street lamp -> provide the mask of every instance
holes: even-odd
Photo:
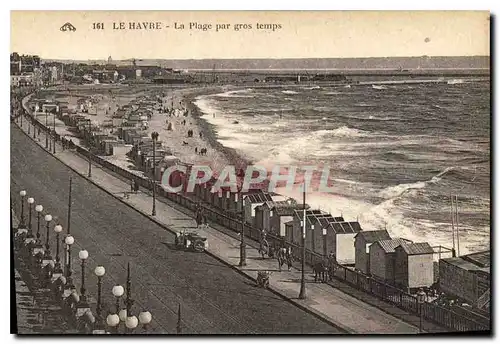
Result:
[[[305,281],[305,249],[306,227],[306,187],[304,183],[303,190],[303,212],[302,235],[302,251],[301,274],[301,282],[299,295],[299,299],[304,299],[306,298]]]
[[[143,328],[146,332],[147,328],[147,327],[150,323],[152,319],[152,316],[150,312],[148,311],[142,311],[141,313],[140,311],[138,318],[141,325],[143,325]]]
[[[47,131],[48,125],[48,113],[46,108],[45,110],[45,128]],[[48,134],[47,132],[45,133],[46,135],[46,143],[45,148],[48,149]]]
[[[24,208],[24,201],[26,194],[27,194],[25,190],[23,190],[19,192],[19,193],[21,197],[21,217],[19,227],[24,228],[25,228]]]
[[[59,225],[54,226],[54,230],[56,233],[56,260],[55,271],[60,272],[62,272],[60,261],[59,252],[59,247],[60,249],[59,242],[59,236],[62,231],[62,226],[58,224]]]
[[[34,198],[30,197],[27,201],[29,205],[29,222],[28,226],[30,233],[32,229],[32,207],[34,203]]]
[[[115,332],[118,332],[120,320],[123,319],[124,322],[126,319],[126,315],[121,311],[120,310],[120,298],[123,296],[124,292],[124,288],[120,285],[115,285],[112,289],[113,296],[116,298],[116,310],[115,308],[116,313],[109,314],[106,319],[106,322],[108,326],[115,329]],[[123,311],[126,312],[126,310]]]
[[[49,240],[50,234],[49,226],[51,221],[52,221],[52,217],[50,214],[46,214],[44,220],[45,218],[46,224],[46,241],[45,246],[47,250],[48,252],[50,248]]]
[[[87,119],[88,123],[88,133],[87,137],[88,143],[88,178],[91,178],[92,171],[91,158],[91,137],[92,139],[91,131],[92,129],[91,124],[91,120],[89,119]]]
[[[66,277],[69,279],[71,276],[71,246],[74,242],[74,237],[70,235],[67,235],[65,239],[66,248],[67,252],[66,273]]]
[[[85,262],[88,257],[88,251],[84,250],[81,250],[79,253],[79,257],[81,261],[81,286],[80,291],[81,295],[81,299],[84,300],[86,299],[85,292]]]
[[[40,215],[43,210],[43,206],[41,205],[36,205],[35,210],[37,213],[37,233],[36,235],[38,241],[40,238]]]
[[[417,294],[417,299],[419,306],[420,323],[419,326],[419,333],[423,333],[423,320],[422,307],[425,301],[427,296],[425,292],[424,292],[421,288]]]
[[[242,208],[241,212],[242,218],[241,223],[242,229],[241,228],[240,248],[240,259],[239,266],[242,267],[246,266],[246,253],[245,232],[245,207],[243,203],[243,197],[241,192],[242,186],[238,188],[238,196],[240,200],[240,204]]]
[[[102,312],[101,296],[102,278],[105,274],[105,268],[102,266],[97,266],[94,271],[94,272],[98,279],[97,286],[98,286],[97,307],[96,306],[97,320],[97,325],[98,329],[102,329],[102,323],[101,310]]]
[[[57,153],[56,152],[56,128],[56,121],[55,123],[56,113],[55,115],[56,110],[54,110],[53,115],[53,147],[53,154]]]
[[[157,132],[153,132],[151,135],[153,142],[153,186],[152,184],[153,190],[153,201],[152,216],[156,216],[156,192],[155,183],[156,173],[155,175],[156,169],[156,143],[158,139],[159,134]]]

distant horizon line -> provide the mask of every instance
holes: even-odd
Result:
[[[420,55],[418,56],[382,56],[360,57],[284,57],[280,58],[270,57],[239,57],[235,58],[227,57],[221,58],[217,57],[199,58],[162,58],[158,57],[152,58],[142,58],[134,57],[115,59],[112,58],[112,61],[132,61],[135,59],[136,61],[147,60],[183,60],[187,61],[189,60],[193,61],[214,60],[310,60],[333,59],[380,59],[403,58],[490,58],[490,55]],[[39,56],[41,60],[75,61],[107,61],[107,58],[89,58],[85,59],[77,58],[45,58],[40,55],[34,54],[21,54],[17,52],[10,52],[13,53],[17,53],[20,55],[24,55]]]

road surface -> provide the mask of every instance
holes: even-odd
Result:
[[[69,175],[73,176],[73,196],[71,220],[71,234],[76,238],[72,250],[72,266],[75,285],[80,288],[81,267],[77,252],[84,247],[90,253],[86,263],[85,285],[88,293],[94,299],[97,294],[96,278],[92,271],[98,264],[106,267],[106,274],[103,278],[104,317],[115,305],[111,290],[114,284],[120,284],[125,287],[127,262],[131,263],[132,285],[132,297],[135,301],[132,311],[136,316],[141,310],[149,310],[153,316],[153,321],[147,333],[176,333],[178,304],[181,308],[183,333],[218,334],[224,333],[241,334],[301,333],[337,333],[341,331],[292,305],[271,292],[255,287],[253,283],[226,265],[206,254],[178,251],[173,248],[173,235],[74,173],[34,143],[15,126],[11,123],[11,189],[13,194],[24,188],[29,196],[35,198],[35,203],[44,205],[44,213],[50,213],[54,218],[50,228],[51,251],[55,255],[55,234],[52,229],[55,222],[60,222],[66,234]],[[42,238],[45,242],[46,224],[42,218],[41,225]],[[33,218],[33,227],[36,234],[36,218]]]

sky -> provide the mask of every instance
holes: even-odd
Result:
[[[354,11],[249,11],[245,12],[175,11],[11,11],[11,51],[23,54],[36,54],[46,59],[74,59],[78,60],[97,59],[103,60],[110,56],[115,60],[134,58],[143,59],[259,58],[324,58],[414,56],[489,56],[489,13],[484,11]],[[130,23],[141,23],[145,22],[159,23],[160,30],[130,30]],[[60,27],[67,22],[71,23],[77,31],[61,31]],[[275,30],[257,28],[257,24],[275,24]],[[252,25],[252,29],[235,30],[236,24]],[[205,31],[198,28],[211,23],[212,28]],[[104,29],[93,29],[94,23],[101,23]],[[226,29],[215,30],[217,24],[225,24]],[[189,28],[189,23],[197,23],[197,28]],[[126,29],[112,29],[120,26],[121,21]],[[175,24],[179,28],[183,23],[184,29],[175,29]]]

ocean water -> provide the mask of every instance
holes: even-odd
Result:
[[[490,237],[490,81],[466,81],[462,83],[442,84],[401,84],[377,86],[367,85],[347,87],[288,87],[269,89],[250,88],[198,97],[195,103],[205,115],[201,117],[215,126],[220,144],[233,148],[254,163],[271,168],[276,165],[317,166],[329,166],[333,192],[325,193],[315,191],[307,195],[307,203],[336,215],[342,214],[348,220],[358,220],[365,230],[386,229],[395,237],[402,237],[416,241],[427,241],[433,245],[452,246],[450,194],[459,196],[460,254],[489,249]],[[299,188],[291,191],[277,190],[286,195],[301,199]]]

